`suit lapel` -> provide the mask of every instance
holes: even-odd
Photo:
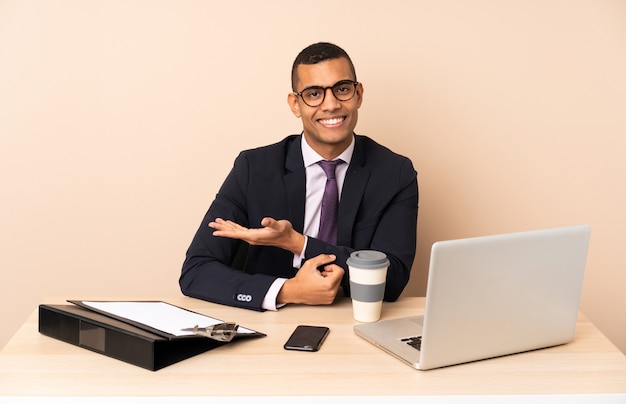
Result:
[[[356,216],[370,175],[370,170],[365,166],[366,158],[361,141],[359,136],[355,136],[355,146],[352,159],[344,180],[338,214],[339,219],[338,228],[338,245],[350,245],[352,232],[354,225]]]
[[[306,201],[306,173],[303,160],[301,148],[301,135],[296,140],[289,143],[286,148],[285,165],[286,172],[283,177],[286,191],[288,207],[288,219],[292,224],[293,228],[302,234],[304,227],[304,212]]]

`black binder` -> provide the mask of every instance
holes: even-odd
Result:
[[[231,342],[222,342],[201,336],[194,336],[169,337],[155,330],[119,320],[76,305],[53,305],[41,304],[39,308],[39,332],[44,335],[150,370],[155,371],[183,360]],[[263,333],[256,332],[249,334],[237,334],[232,342],[241,338],[265,336]]]

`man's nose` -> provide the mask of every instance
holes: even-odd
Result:
[[[324,99],[321,105],[321,108],[325,110],[332,110],[336,109],[340,107],[340,102],[335,96],[332,88],[328,88],[324,90],[325,94]]]

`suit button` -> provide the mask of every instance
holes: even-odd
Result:
[[[252,296],[247,294],[238,294],[236,297],[237,300],[243,302],[251,302],[252,300]]]

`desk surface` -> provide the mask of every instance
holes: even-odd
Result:
[[[162,298],[162,300],[217,318],[232,321],[267,334],[262,338],[240,340],[154,372],[39,334],[37,330],[37,309],[0,352],[0,396],[262,396],[431,395],[606,394],[626,394],[626,357],[592,324],[583,315],[579,316],[574,340],[569,344],[520,354],[427,371],[413,369],[355,335],[350,301],[346,298],[331,306],[288,306],[277,312],[257,312],[217,305],[185,297]],[[332,330],[321,350],[315,353],[284,351],[283,344],[297,324],[326,325]],[[404,298],[394,303],[384,303],[383,319],[422,314],[424,298]],[[63,299],[53,299],[43,303],[64,303]]]

